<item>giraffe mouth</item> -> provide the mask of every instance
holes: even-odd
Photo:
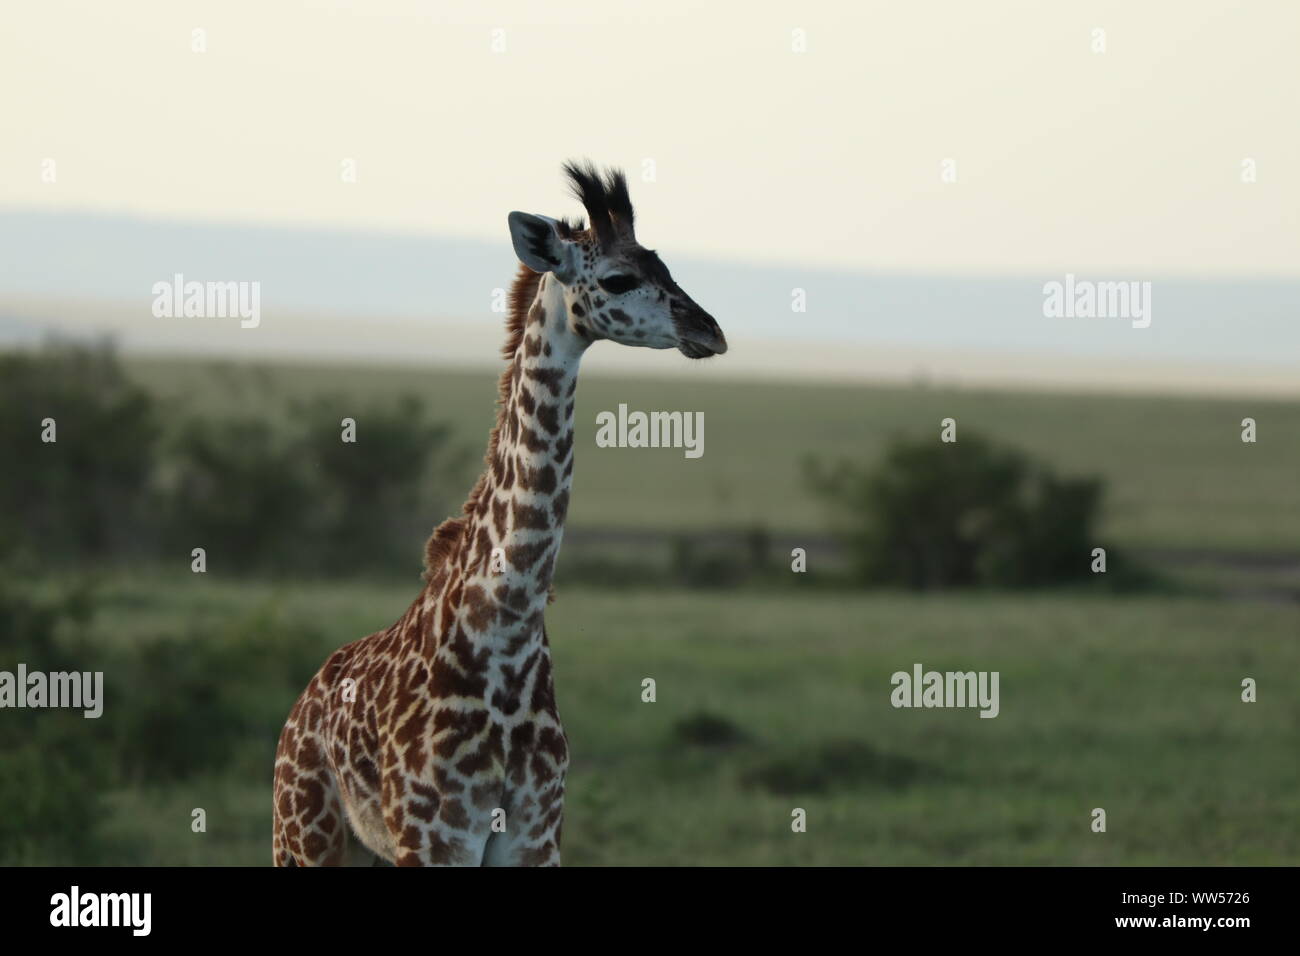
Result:
[[[723,354],[727,351],[728,347],[725,337],[715,321],[706,313],[700,312],[695,315],[679,320],[675,323],[678,337],[677,349],[685,356],[692,359],[700,359]]]
[[[726,351],[725,343],[719,348],[715,349],[703,344],[691,341],[679,340],[678,349],[682,354],[691,359],[701,359],[721,354]]]

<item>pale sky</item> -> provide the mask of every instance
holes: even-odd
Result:
[[[326,225],[505,240],[505,214],[516,207],[557,216],[580,211],[563,193],[558,164],[575,155],[628,168],[643,241],[663,251],[708,257],[871,270],[967,274],[1101,272],[1135,278],[1153,275],[1300,276],[1300,3],[1181,0],[1165,2],[952,2],[709,4],[660,0],[650,3],[284,2],[280,0],[43,1],[6,4],[0,34],[0,206],[97,210],[157,217]],[[357,183],[340,181],[344,159],[356,160]],[[955,159],[957,183],[941,182],[943,160]],[[190,51],[195,28],[205,31],[207,53]],[[44,160],[54,159],[57,182],[41,182]],[[806,31],[806,53],[791,51],[795,29]],[[1245,159],[1253,160],[1258,182],[1241,182]],[[1105,53],[1091,52],[1096,28],[1105,30]],[[645,161],[655,164],[656,182],[641,181]],[[504,30],[504,52],[493,52],[494,29]]]

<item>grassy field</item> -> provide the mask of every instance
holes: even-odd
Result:
[[[559,701],[573,751],[564,852],[568,864],[1296,864],[1300,859],[1300,646],[1294,608],[1180,598],[1114,598],[649,592],[612,593],[569,589],[549,611]],[[334,646],[390,623],[412,598],[418,586],[258,585],[144,575],[110,583],[92,637],[111,644],[177,639],[266,613],[315,629],[320,645],[303,651],[299,675],[272,685],[256,666],[214,677],[232,683],[267,730],[243,741],[229,767],[168,785],[135,785],[109,794],[105,833],[131,850],[133,862],[172,865],[265,864],[269,860],[270,772],[274,735],[300,684]],[[889,705],[890,675],[917,662],[937,670],[999,670],[1002,714],[989,721],[972,710],[895,710]],[[1259,682],[1259,703],[1240,703],[1240,680],[1248,675]],[[208,811],[208,832],[189,832],[193,807]],[[1108,833],[1089,831],[1094,807],[1107,809]],[[658,702],[640,702],[641,680],[656,679]],[[790,831],[791,810],[807,810],[807,833]]]
[[[980,431],[1039,456],[1065,473],[1103,475],[1110,486],[1105,530],[1109,539],[1129,546],[1300,551],[1300,403],[1251,399],[1135,397],[720,381],[699,377],[666,381],[585,377],[578,391],[578,460],[569,526],[671,529],[762,526],[781,532],[824,532],[828,515],[803,481],[802,462],[807,456],[875,460],[891,434],[938,435],[940,419],[953,417],[962,429]],[[280,398],[333,391],[365,399],[408,391],[424,397],[436,417],[453,424],[461,441],[480,455],[492,420],[496,372],[255,365],[252,372],[229,365],[169,360],[130,362],[131,373],[173,405],[218,414],[269,415]],[[705,455],[688,461],[679,449],[601,449],[594,444],[596,414],[623,402],[631,409],[704,411]],[[1240,442],[1240,421],[1247,416],[1257,420],[1260,440],[1253,445]]]
[[[1291,567],[1223,556],[1225,551],[1300,551],[1300,403],[718,382],[700,378],[670,381],[586,379],[578,392],[578,463],[570,526],[590,530],[748,529],[825,536],[828,518],[802,477],[803,458],[875,460],[891,434],[936,435],[942,417],[1030,452],[1068,474],[1101,474],[1109,483],[1106,536],[1121,545],[1205,551],[1183,587],[1125,597],[1078,593],[914,594],[836,590],[813,576],[714,590],[605,586],[576,574],[548,612],[560,705],[573,752],[563,849],[567,864],[1158,864],[1300,864],[1300,640]],[[294,698],[335,647],[392,623],[416,595],[423,531],[411,541],[411,572],[375,582],[237,579],[187,573],[187,561],[126,571],[103,568],[91,623],[27,647],[32,660],[64,649],[83,669],[103,669],[110,689],[103,719],[65,727],[24,711],[30,729],[9,737],[30,775],[46,788],[45,815],[20,773],[0,798],[0,863],[268,864],[271,774],[276,737]],[[479,456],[493,415],[495,373],[135,361],[130,371],[178,413],[273,417],[287,400],[337,392],[358,402],[414,392]],[[705,457],[691,461],[674,449],[597,449],[594,416],[623,402],[632,408],[704,411]],[[999,671],[1001,715],[988,721],[972,710],[893,709],[890,676],[917,663],[934,670]],[[90,739],[81,776],[46,756]],[[95,816],[82,842],[63,822],[71,812]],[[1240,443],[1239,421],[1248,415],[1259,422],[1259,443]],[[618,543],[645,560],[652,545],[625,534]],[[1258,703],[1240,702],[1244,677],[1258,681]],[[1090,830],[1095,807],[1107,811],[1107,833]],[[643,679],[657,681],[657,702],[641,702]],[[807,833],[791,832],[794,809],[807,811]],[[191,832],[193,809],[207,812],[207,832]],[[34,594],[60,590],[53,574],[32,586]],[[70,778],[88,794],[68,798]]]

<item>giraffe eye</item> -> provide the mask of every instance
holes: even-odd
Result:
[[[636,276],[617,274],[598,279],[598,283],[602,289],[612,294],[619,295],[633,290],[641,284],[641,279]]]

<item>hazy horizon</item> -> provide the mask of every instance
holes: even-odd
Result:
[[[8,264],[0,289],[0,345],[32,344],[51,332],[81,336],[112,332],[126,353],[335,361],[356,357],[369,361],[479,366],[497,365],[503,315],[493,310],[494,292],[508,286],[517,266],[508,242],[362,232],[159,220],[92,214],[11,212],[0,216],[0,257]],[[1154,279],[1150,328],[1136,329],[1124,318],[1044,318],[1042,286],[1060,276],[995,276],[893,275],[679,257],[664,251],[675,275],[723,321],[733,345],[731,354],[710,366],[714,375],[843,381],[910,381],[1152,391],[1231,391],[1300,395],[1300,281]],[[154,317],[151,286],[180,272],[188,282],[238,278],[259,283],[262,315],[258,328],[241,328],[238,319]],[[587,369],[662,375],[691,374],[692,362],[648,350],[595,349]],[[791,312],[790,291],[804,289],[807,311]]]
[[[309,358],[355,354],[396,361],[494,363],[500,318],[490,304],[515,271],[504,219],[513,208],[555,216],[579,213],[559,174],[562,160],[583,156],[628,170],[641,242],[658,249],[682,285],[720,319],[733,346],[718,373],[996,381],[1133,388],[1170,386],[1300,394],[1300,162],[1300,126],[1276,118],[1300,113],[1291,46],[1300,29],[1300,6],[1240,6],[1219,2],[964,3],[747,5],[744,17],[675,0],[621,4],[386,0],[258,4],[140,0],[130,18],[95,3],[58,0],[11,9],[0,37],[0,78],[10,128],[0,162],[0,342],[30,342],[48,330],[114,330],[129,351]],[[266,319],[257,332],[151,315],[151,285],[179,273],[194,281],[261,283]],[[1143,329],[1122,318],[1049,317],[1043,286],[1066,280],[1150,283],[1154,319]],[[621,350],[587,366],[680,374],[669,358]]]

